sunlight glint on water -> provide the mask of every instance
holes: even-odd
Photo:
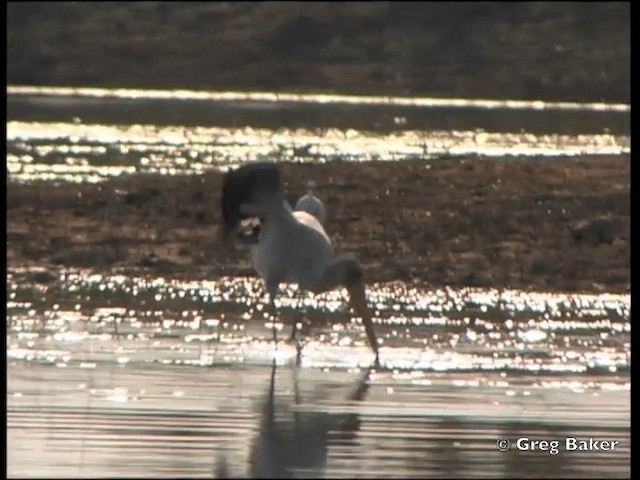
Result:
[[[337,159],[358,162],[374,160],[387,161],[410,159],[427,159],[475,155],[494,157],[506,156],[610,154],[628,153],[630,149],[629,137],[609,135],[536,135],[528,133],[494,133],[478,131],[405,131],[388,134],[349,130],[326,129],[322,130],[287,129],[273,130],[247,127],[234,129],[227,128],[138,125],[94,125],[56,122],[50,123],[8,121],[7,126],[7,170],[12,181],[26,182],[44,180],[75,182],[96,182],[115,176],[142,173],[157,173],[169,175],[202,173],[212,168],[224,169],[251,160],[269,159],[287,161],[327,162]]]
[[[295,288],[284,285],[279,299],[278,346],[273,345],[271,323],[264,313],[265,296],[259,282],[251,278],[221,278],[209,281],[185,281],[60,269],[49,284],[33,283],[31,272],[15,267],[7,272],[7,463],[9,476],[86,477],[305,477],[340,478],[545,477],[630,478],[630,295],[575,295],[475,289],[421,289],[398,283],[372,285],[367,292],[381,346],[380,365],[376,367],[359,320],[348,317],[345,291],[298,299]],[[463,111],[465,119],[482,110],[512,109],[520,119],[529,111],[543,111],[542,120],[555,128],[570,117],[551,115],[574,110],[582,119],[591,112],[618,113],[613,132],[623,132],[628,105],[445,99],[424,99],[259,93],[116,90],[8,86],[10,110],[18,116],[7,122],[7,169],[10,182],[95,182],[142,173],[197,174],[258,159],[306,162],[443,159],[461,156],[564,156],[630,153],[630,136],[613,134],[598,121],[568,125],[566,131],[591,131],[599,134],[534,134],[517,128],[512,133],[457,127],[418,129],[425,117],[402,118],[419,110],[444,107]],[[299,108],[315,104],[389,106],[383,128],[306,128],[229,126],[226,121],[244,107],[268,113],[286,104]],[[197,101],[206,124],[226,127],[141,124],[121,114],[122,102],[135,101],[138,122],[148,108],[144,100]],[[608,452],[521,452],[512,446],[520,438],[563,441],[567,437],[620,441],[617,450]],[[298,344],[286,341],[301,309],[306,319]],[[495,446],[499,437],[510,438],[512,450],[502,453]],[[211,117],[208,104],[231,108]],[[113,99],[117,108],[105,117],[101,112]],[[307,123],[325,121],[314,109]],[[91,123],[81,119],[85,112],[93,115]]]
[[[48,87],[26,86],[7,86],[7,95],[48,95],[66,97],[74,96],[83,97],[138,99],[208,100],[237,102],[242,101],[252,101],[282,103],[313,103],[326,104],[337,103],[361,105],[436,107],[440,106],[464,108],[484,108],[554,110],[585,110],[630,112],[630,106],[625,104],[609,104],[596,102],[588,103],[508,100],[466,99],[391,97],[351,95],[306,94],[259,92],[218,92],[175,90],[111,89],[83,87]]]
[[[266,300],[258,279],[223,278],[218,281],[192,282],[139,277],[109,276],[72,271],[61,273],[55,288],[60,301],[52,304],[41,296],[36,286],[19,281],[24,273],[16,269],[8,276],[9,296],[7,307],[9,333],[8,358],[57,364],[105,362],[118,364],[124,362],[209,366],[213,364],[259,363],[269,364],[274,355],[270,322],[261,307]],[[394,283],[369,286],[368,301],[374,308],[374,320],[382,345],[381,364],[383,368],[437,371],[511,371],[561,373],[618,373],[629,368],[630,301],[628,295],[541,294],[504,290],[455,289],[423,290]],[[371,354],[358,319],[349,319],[344,290],[304,298],[301,305],[295,289],[285,286],[276,303],[282,314],[277,326],[284,341],[290,331],[295,312],[302,308],[307,314],[302,341],[302,364],[307,367],[345,368],[371,365]],[[278,363],[296,359],[296,349],[284,343],[278,347]],[[116,332],[118,347],[110,351]],[[398,317],[398,309],[409,313]]]

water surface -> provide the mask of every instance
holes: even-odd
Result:
[[[271,340],[271,320],[263,316],[264,295],[256,279],[228,278],[207,282],[98,274],[78,270],[62,271],[48,287],[31,281],[32,272],[14,268],[8,274],[8,463],[10,476],[144,476],[417,477],[461,476],[480,477],[544,477],[573,476],[624,477],[629,475],[630,299],[627,295],[568,295],[473,289],[424,290],[395,283],[372,285],[368,293],[381,343],[380,366],[375,366],[360,321],[349,319],[343,291],[315,297],[299,295],[294,286],[283,287],[278,304],[281,311],[278,347]],[[566,441],[565,437],[609,439],[621,442],[614,452],[499,451],[495,443],[500,437]],[[299,343],[287,341],[292,321],[306,323]]]
[[[13,264],[7,272],[7,467],[12,477],[381,477],[628,478],[630,458],[630,295],[557,294],[508,290],[428,288],[396,282],[368,286],[368,300],[381,346],[379,365],[375,365],[360,321],[349,316],[344,290],[313,297],[284,285],[277,302],[281,315],[274,321],[264,313],[265,293],[256,278],[214,278],[207,282],[115,271],[107,272],[61,268],[47,273]],[[459,156],[516,157],[548,156],[556,160],[577,155],[608,155],[630,152],[629,106],[451,99],[416,99],[223,92],[181,92],[13,87],[8,87],[7,166],[9,182],[104,182],[115,176],[199,174],[257,159],[309,162],[395,160],[437,161]],[[614,451],[566,451],[565,438],[619,441]],[[559,441],[559,451],[517,449],[516,440]],[[513,442],[510,451],[501,452],[496,444],[502,436]],[[297,341],[287,341],[296,322],[303,328]],[[277,346],[271,337],[274,324],[280,337]]]
[[[385,134],[365,131],[329,129],[318,130],[290,129],[273,130],[249,127],[237,128],[140,125],[112,125],[54,122],[29,122],[9,121],[7,125],[7,167],[10,179],[18,182],[49,181],[80,182],[99,182],[114,176],[156,173],[165,175],[200,174],[214,168],[225,169],[252,160],[265,160],[311,162],[350,161],[354,162],[412,160],[427,160],[478,155],[497,158],[507,156],[544,156],[607,155],[630,152],[630,138],[608,134],[571,136],[554,134],[536,135],[528,133],[490,133],[482,131],[421,131],[409,130]]]

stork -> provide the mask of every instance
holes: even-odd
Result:
[[[326,219],[326,211],[322,201],[315,196],[313,192],[316,186],[315,182],[309,181],[307,184],[307,194],[300,198],[296,204],[295,209],[297,211],[305,211],[313,216],[324,226]]]
[[[378,361],[378,345],[366,300],[362,269],[353,254],[335,254],[331,242],[319,220],[305,211],[293,211],[284,198],[278,165],[266,162],[257,162],[248,164],[227,173],[223,181],[221,203],[223,223],[221,227],[222,237],[228,241],[245,237],[241,235],[241,222],[248,217],[259,217],[261,225],[259,232],[254,230],[247,241],[251,246],[253,266],[264,282],[269,296],[269,305],[272,315],[277,315],[275,301],[281,282],[297,283],[300,288],[316,294],[344,287],[348,290],[350,304],[357,316],[361,317],[370,344]],[[274,341],[277,341],[277,332],[274,325]]]

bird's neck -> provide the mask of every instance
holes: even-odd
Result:
[[[280,228],[289,224],[293,224],[295,221],[292,211],[288,204],[283,200],[279,200],[272,203],[269,208],[266,218],[267,225],[273,225],[278,228]]]

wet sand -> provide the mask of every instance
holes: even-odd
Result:
[[[337,250],[355,252],[362,262],[369,282],[396,280],[428,286],[471,286],[550,291],[573,291],[627,293],[630,288],[630,155],[610,157],[516,159],[489,160],[477,158],[424,161],[310,164],[283,164],[283,176],[293,200],[303,193],[306,180],[315,180],[318,194],[328,209],[327,231]],[[7,184],[7,266],[45,267],[33,280],[47,282],[63,267],[87,268],[100,273],[150,274],[176,278],[211,279],[225,275],[254,275],[246,250],[225,251],[214,243],[220,215],[218,204],[222,174],[214,171],[202,176],[165,177],[153,175],[117,178],[99,185]]]

